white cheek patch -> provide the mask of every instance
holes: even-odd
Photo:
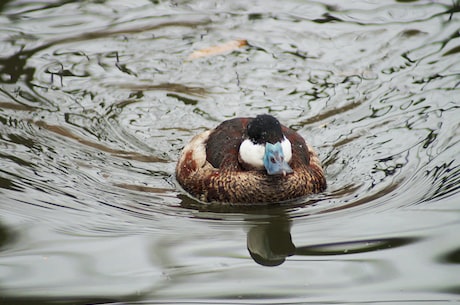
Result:
[[[265,146],[260,144],[254,144],[251,140],[247,139],[241,143],[239,151],[240,157],[243,162],[252,166],[256,168],[260,169],[264,168],[263,160],[265,152]]]
[[[241,143],[239,152],[241,160],[247,164],[259,169],[263,169],[264,167],[263,161],[265,152],[265,146],[260,144],[254,144],[251,140],[247,139]],[[284,156],[284,160],[289,163],[292,157],[292,152],[291,143],[285,136],[282,142],[281,140],[281,145],[283,152]]]
[[[281,141],[281,146],[283,151],[284,157],[284,159],[287,163],[290,162],[290,161],[292,157],[292,152],[291,143],[285,136],[282,142]]]

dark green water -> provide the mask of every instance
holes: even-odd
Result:
[[[319,304],[407,304],[460,302],[460,69],[460,4],[456,1],[199,1],[111,1],[2,2],[0,23],[0,304]],[[182,146],[194,135],[235,116],[250,116],[268,112],[278,117],[281,122],[297,130],[316,148],[325,167],[329,187],[325,193],[282,207],[222,211],[196,203],[179,189],[172,174]],[[247,39],[250,45],[228,53],[194,60],[186,59],[194,51],[236,39]]]

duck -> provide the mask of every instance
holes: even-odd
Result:
[[[294,130],[283,125],[274,116],[267,114],[261,114],[254,117],[239,117],[227,120],[216,127],[194,136],[182,150],[176,166],[176,179],[185,191],[200,201],[204,202],[238,204],[270,204],[290,200],[324,191],[327,185],[322,165],[315,150],[307,143],[301,135]]]

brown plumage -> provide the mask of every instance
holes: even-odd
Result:
[[[195,136],[184,148],[176,167],[176,176],[178,181],[185,190],[202,201],[209,202],[236,203],[274,203],[321,192],[326,188],[326,182],[320,161],[314,151],[297,132],[281,124],[271,116],[263,115],[276,121],[282,133],[291,143],[292,155],[289,164],[293,172],[280,175],[269,175],[265,169],[255,169],[241,160],[239,153],[241,143],[248,138],[248,124],[254,121],[254,118],[237,118],[225,121],[214,129]],[[264,136],[272,143],[270,131],[263,131]]]

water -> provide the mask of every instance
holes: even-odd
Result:
[[[0,207],[0,304],[95,304],[173,304],[310,304],[451,303],[460,301],[460,210],[458,205],[460,184],[460,124],[459,3],[455,1],[281,1],[130,1],[58,2],[9,1],[1,5],[0,28]],[[266,113],[274,114],[283,123],[297,130],[316,148],[326,168],[328,191],[285,206],[248,209],[227,209],[199,204],[182,192],[172,176],[180,150],[192,136],[228,118]],[[237,39],[246,39],[250,45],[228,53],[191,60],[192,52]]]

